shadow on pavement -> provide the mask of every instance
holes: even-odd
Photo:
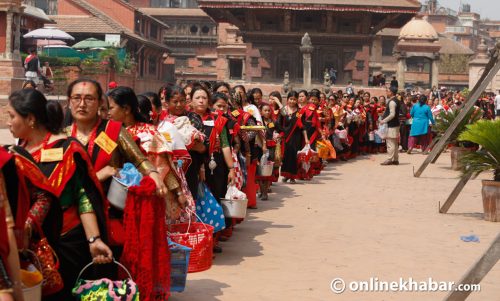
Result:
[[[222,289],[230,287],[228,284],[209,279],[190,280],[189,273],[188,276],[186,286],[186,290],[181,293],[173,293],[169,299],[171,301],[183,301],[187,300],[192,301],[220,301],[217,297],[222,295]]]

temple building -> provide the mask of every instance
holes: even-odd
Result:
[[[229,79],[240,73],[246,81],[259,82],[281,82],[286,71],[288,71],[291,82],[302,82],[303,73],[302,54],[300,48],[302,38],[306,32],[309,34],[313,49],[311,55],[311,75],[313,84],[323,82],[324,69],[329,68],[337,69],[337,83],[346,83],[351,80],[354,84],[368,85],[370,49],[377,32],[384,28],[399,28],[408,22],[420,9],[420,2],[415,0],[389,0],[336,1],[317,0],[313,1],[299,0],[262,0],[256,1],[234,0],[198,0],[199,7],[218,23],[229,22],[240,30],[234,34],[240,34],[245,42],[255,49],[247,51],[247,55],[235,56],[225,60]]]
[[[383,74],[389,79],[393,76],[397,77],[400,87],[411,88],[415,87],[428,88],[435,86],[444,86],[455,89],[462,89],[469,86],[469,72],[468,63],[474,52],[461,43],[443,34],[439,34],[427,20],[427,16],[417,16],[400,29],[387,28],[380,31],[376,36],[371,50],[370,65],[370,74],[374,75]]]

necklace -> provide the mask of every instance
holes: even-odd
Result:
[[[73,123],[72,127],[71,136],[77,138],[84,146],[87,145],[87,152],[91,157],[92,155],[98,126],[99,126],[101,122],[102,121],[99,117],[94,127],[88,136],[83,134],[79,134],[77,128],[76,122],[74,123]]]
[[[41,154],[41,150],[45,148],[51,136],[51,134],[49,131],[44,138],[40,143],[36,145],[30,150],[29,151],[36,162],[39,162],[40,160]],[[26,148],[28,141],[27,141],[21,146],[24,148]]]

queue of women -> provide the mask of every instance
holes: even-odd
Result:
[[[262,90],[255,88],[247,92],[244,86],[234,86],[220,82],[211,87],[206,83],[193,83],[181,88],[174,85],[163,86],[159,92],[136,95],[132,89],[120,86],[104,94],[100,84],[90,79],[78,79],[68,86],[66,108],[54,101],[49,101],[36,89],[24,89],[10,95],[7,110],[9,118],[8,126],[18,143],[0,149],[0,256],[0,300],[23,300],[20,266],[26,250],[38,247],[43,239],[58,257],[57,272],[61,275],[44,283],[44,300],[72,300],[72,290],[81,270],[90,262],[95,262],[94,278],[116,278],[118,272],[112,261],[116,259],[146,278],[138,280],[142,300],[168,299],[169,261],[165,225],[193,220],[201,182],[205,184],[217,201],[223,199],[229,187],[234,186],[246,194],[249,208],[257,208],[257,199],[268,200],[273,185],[281,174],[282,182],[292,184],[299,180],[308,181],[319,174],[329,160],[347,160],[358,155],[384,151],[384,141],[373,134],[384,111],[385,101],[361,92],[357,96],[339,92],[326,95],[318,90],[290,92],[284,97],[276,90],[264,101]],[[128,198],[125,210],[109,203],[108,196],[113,177],[118,174],[127,161],[143,176],[138,189],[130,189]],[[213,248],[215,253],[223,252],[219,242],[230,239],[233,227],[242,221],[225,217],[226,228],[216,233]],[[124,232],[123,225],[129,219],[140,222],[141,228]],[[264,174],[261,167],[272,162],[272,172]],[[127,241],[136,245],[127,248]]]

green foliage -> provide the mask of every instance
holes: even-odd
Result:
[[[102,64],[107,65],[111,68],[115,70],[117,72],[123,72],[124,67],[118,56],[118,51],[114,48],[105,48],[107,49],[101,51],[98,56],[98,58],[101,62]]]
[[[439,69],[440,73],[459,74],[468,74],[468,69],[469,55],[461,54],[441,54],[439,62]]]
[[[62,57],[60,58],[56,57],[52,57],[40,55],[39,56],[41,66],[43,66],[44,62],[49,62],[50,66],[53,67],[76,66],[80,66],[81,60],[79,57]],[[27,54],[23,53],[22,56],[22,60],[24,63],[24,61],[27,56]]]
[[[480,145],[481,147],[479,151],[466,154],[461,160],[461,162],[464,166],[463,173],[467,171],[472,172],[475,176],[483,172],[492,170],[494,173],[494,181],[500,181],[500,120],[491,121],[489,120],[481,120],[476,123],[471,125],[468,125],[466,130],[460,134],[459,139],[461,141],[469,141]]]
[[[470,93],[470,90],[468,88],[464,88],[461,92],[461,95],[466,99],[467,99]]]
[[[458,140],[458,136],[465,130],[467,125],[476,123],[477,121],[481,119],[481,112],[476,110],[473,107],[466,115],[464,119],[460,122],[454,132],[450,136],[447,143],[450,143],[456,146],[460,146],[460,142]],[[436,124],[434,128],[438,134],[438,137],[442,137],[442,136],[457,117],[461,110],[460,109],[456,109],[449,112],[441,111],[436,119]]]

